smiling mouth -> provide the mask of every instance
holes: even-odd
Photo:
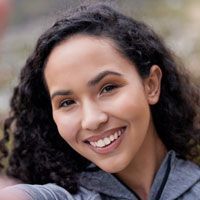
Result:
[[[107,153],[111,151],[117,147],[121,141],[120,139],[124,132],[125,132],[126,128],[127,127],[123,127],[121,128],[117,128],[115,132],[111,134],[96,140],[92,139],[91,141],[86,140],[85,142],[94,150],[99,153]]]

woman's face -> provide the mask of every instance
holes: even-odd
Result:
[[[78,35],[70,38],[63,42],[54,49],[50,55],[45,70],[45,77],[51,98],[53,117],[61,136],[72,148],[105,171],[113,173],[123,170],[129,165],[141,148],[146,148],[145,144],[145,140],[151,132],[151,117],[149,107],[148,90],[146,90],[146,82],[141,79],[134,65],[115,50],[114,43],[107,39],[95,37]]]

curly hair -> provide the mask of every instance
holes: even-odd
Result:
[[[160,138],[168,150],[173,149],[184,159],[189,159],[193,161],[197,158],[200,133],[199,125],[200,121],[200,93],[199,88],[190,82],[188,75],[179,68],[174,56],[161,39],[148,26],[143,23],[123,15],[109,6],[96,4],[88,7],[82,7],[66,17],[58,21],[40,37],[32,54],[28,59],[21,72],[20,81],[17,87],[15,87],[13,96],[11,100],[11,110],[10,117],[5,121],[4,130],[4,137],[0,143],[0,149],[2,153],[1,161],[8,156],[8,151],[6,147],[6,142],[9,141],[11,136],[15,138],[9,161],[9,165],[6,173],[27,183],[41,184],[53,182],[65,188],[72,193],[76,193],[78,186],[76,175],[86,169],[90,162],[74,151],[61,137],[53,120],[52,111],[49,95],[45,85],[44,74],[44,70],[48,57],[54,48],[69,37],[76,34],[83,34],[92,36],[110,38],[116,45],[118,51],[133,63],[134,63],[141,77],[144,78],[148,76],[152,65],[158,65],[162,71],[163,75],[161,83],[161,95],[158,103],[150,108],[156,129]]]

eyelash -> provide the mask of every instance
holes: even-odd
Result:
[[[105,86],[101,89],[100,94],[105,93],[109,93],[119,87],[118,85],[113,84],[109,84]],[[105,89],[107,89],[109,90],[104,92]]]
[[[120,86],[112,84],[109,84],[105,86],[101,89],[100,94],[105,93],[109,93],[118,88]],[[68,107],[74,103],[75,101],[71,99],[65,99],[67,100],[63,100],[59,105],[59,108],[64,107]],[[109,90],[104,92],[105,89],[107,89]],[[67,105],[63,105],[66,104],[67,103]]]
[[[67,107],[73,104],[75,102],[73,101],[75,100],[68,99],[63,101],[59,104],[59,108],[63,107]],[[73,102],[72,104],[63,105],[66,103],[70,103],[68,102]]]

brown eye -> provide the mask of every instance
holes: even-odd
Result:
[[[109,85],[105,85],[107,86],[103,87],[100,93],[102,94],[103,93],[109,93],[115,89],[119,87],[116,85],[111,84]]]
[[[65,100],[61,102],[59,106],[60,108],[63,107],[69,107],[71,105],[75,103],[75,101],[73,100]]]

